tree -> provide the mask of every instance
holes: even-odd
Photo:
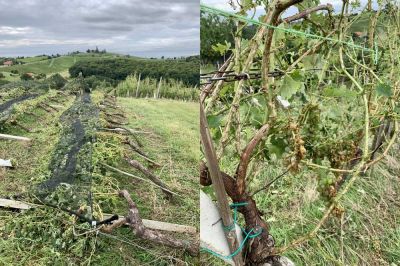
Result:
[[[86,52],[89,53],[92,51],[89,49],[88,48]]]

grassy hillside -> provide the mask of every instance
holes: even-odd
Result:
[[[19,80],[19,74],[29,72],[36,73],[43,73],[49,75],[56,73],[60,73],[64,76],[69,76],[68,69],[77,62],[82,61],[90,61],[109,58],[114,58],[119,55],[113,54],[106,54],[82,53],[80,54],[63,56],[55,58],[47,59],[47,57],[40,56],[36,57],[29,57],[22,59],[17,60],[25,62],[25,64],[19,65],[15,65],[8,67],[1,67],[0,70],[6,77],[6,79],[10,81]],[[17,70],[20,73],[16,75],[11,74],[11,70]]]
[[[31,63],[39,61],[46,60],[48,59],[48,57],[44,55],[40,55],[38,56],[30,57],[18,58],[17,61],[20,62],[27,63]]]

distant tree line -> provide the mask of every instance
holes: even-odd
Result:
[[[91,51],[91,49],[87,49],[86,53],[87,52],[88,53],[92,53],[103,54],[107,53],[106,50],[107,49],[104,49],[100,51],[96,45],[96,49],[92,49]]]
[[[70,77],[78,77],[81,71],[84,77],[96,76],[97,78],[109,81],[114,85],[123,80],[129,75],[135,73],[140,73],[143,78],[149,77],[158,79],[162,76],[164,80],[172,79],[179,80],[188,85],[199,85],[199,56],[193,56],[182,59],[177,59],[155,60],[131,58],[114,58],[92,61],[79,61],[69,68]]]

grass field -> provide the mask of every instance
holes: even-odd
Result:
[[[121,189],[127,189],[138,206],[142,218],[195,226],[198,228],[198,171],[197,167],[199,155],[198,142],[198,105],[194,103],[183,103],[178,101],[120,98],[117,103],[123,108],[129,124],[125,126],[145,133],[138,136],[143,145],[143,150],[154,160],[163,166],[158,169],[152,169],[171,189],[180,194],[171,201],[164,198],[159,189],[137,180],[102,169],[100,164],[96,164],[92,182],[93,202],[98,216],[104,213],[116,213],[123,215],[127,213],[126,202],[118,197],[116,192]],[[119,228],[110,235],[87,233],[90,228],[76,222],[69,214],[51,208],[39,207],[25,212],[20,212],[1,209],[0,233],[4,236],[0,239],[0,265],[160,265],[181,264],[197,265],[197,259],[189,256],[181,250],[177,250],[135,238],[129,228]],[[0,196],[4,197],[22,193],[21,200],[32,201],[31,196],[24,196],[24,192],[29,191],[47,175],[49,161],[62,130],[58,121],[60,115],[73,103],[73,97],[69,95],[59,107],[57,112],[47,113],[40,109],[32,111],[41,116],[39,120],[26,115],[19,116],[17,121],[35,132],[29,133],[12,125],[6,125],[0,132],[25,136],[34,139],[30,145],[18,142],[0,141],[0,158],[12,158],[16,165],[15,169],[0,169]],[[121,137],[116,134],[99,131],[93,154],[94,163],[101,160],[133,174],[140,175],[123,160],[122,155],[139,160],[137,155],[119,141]],[[102,92],[94,92],[91,99],[96,103],[103,99]],[[194,236],[177,234],[177,238],[190,239]]]
[[[40,55],[38,56],[28,57],[17,59],[18,62],[29,63],[33,63],[39,61],[46,60],[49,58],[46,56]]]

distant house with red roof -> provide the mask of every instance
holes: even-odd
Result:
[[[12,66],[13,64],[14,63],[10,60],[6,61],[4,61],[3,64],[5,66]]]

